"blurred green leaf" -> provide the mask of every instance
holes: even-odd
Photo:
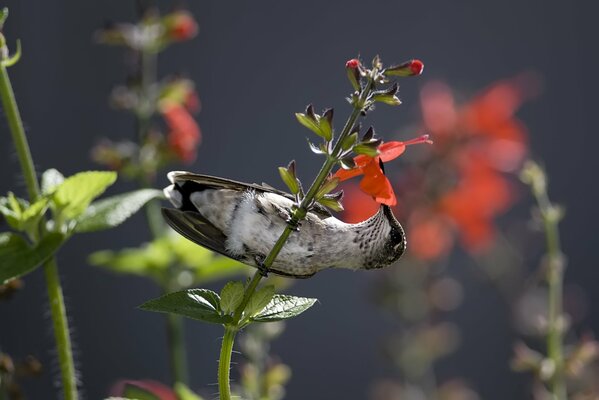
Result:
[[[18,277],[33,270],[44,262],[56,252],[63,242],[65,238],[63,235],[56,233],[47,234],[37,245],[31,246],[21,235],[14,233],[0,233],[0,285],[11,279]]]
[[[144,400],[162,400],[159,396],[149,391],[137,386],[129,384],[126,384],[123,390],[123,394],[127,399]]]
[[[241,303],[243,299],[244,295],[244,286],[241,282],[235,281],[231,281],[226,284],[221,291],[221,302],[220,302],[223,313],[228,314],[234,312]]]
[[[69,177],[56,187],[52,195],[52,200],[59,214],[65,219],[74,219],[81,215],[89,205],[91,201],[100,195],[111,185],[115,182],[117,175],[115,172],[103,171],[88,171],[81,172]]]
[[[139,306],[143,310],[175,314],[202,321],[221,324],[229,323],[232,319],[231,316],[220,314],[220,299],[218,294],[212,291],[205,289],[189,289],[186,290],[167,294],[158,298],[149,301]]]
[[[192,277],[191,281],[186,286],[218,280],[243,273],[247,268],[242,264],[225,256],[221,256],[195,244],[179,235],[168,234],[138,248],[130,248],[117,251],[110,250],[95,252],[88,258],[88,262],[92,265],[105,267],[119,273],[125,273],[154,278],[159,284],[164,284],[165,272],[167,268],[176,267],[184,272],[189,271]]]
[[[59,171],[55,169],[48,169],[42,174],[41,181],[41,190],[44,195],[48,195],[52,193],[56,187],[63,183],[65,179],[63,175]]]
[[[184,384],[180,382],[176,382],[174,386],[175,393],[177,394],[178,398],[178,400],[203,400],[203,398],[193,392]]]
[[[280,295],[276,294],[263,310],[251,319],[258,322],[270,322],[277,321],[294,317],[302,313],[312,306],[318,300],[314,298],[307,298],[288,295]]]
[[[264,309],[266,305],[270,302],[273,297],[275,293],[275,289],[274,285],[266,285],[254,292],[255,293],[251,296],[245,309],[245,315],[251,317],[258,313]]]
[[[106,267],[120,273],[127,273],[145,276],[153,276],[159,279],[161,271],[170,266],[174,261],[174,257],[170,249],[168,238],[161,238],[140,247],[125,249],[117,252],[108,250],[92,253],[88,259],[88,262],[93,265]]]
[[[106,198],[92,203],[87,208],[79,218],[74,231],[81,232],[88,232],[102,230],[112,228],[120,224],[130,217],[145,205],[149,201],[162,197],[162,191],[154,189],[143,189]]]
[[[47,209],[48,201],[46,198],[42,198],[30,205],[28,201],[18,198],[11,192],[9,192],[7,197],[0,197],[0,213],[3,214],[8,224],[14,229],[20,231],[30,231],[37,227],[40,219],[46,210]]]

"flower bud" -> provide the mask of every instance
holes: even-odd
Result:
[[[181,41],[190,39],[197,34],[198,28],[196,21],[190,13],[186,11],[177,11],[164,17],[164,25],[166,29],[167,36],[172,40]]]
[[[384,71],[384,75],[389,76],[401,76],[399,77],[416,76],[422,74],[424,65],[421,61],[417,59],[413,59],[396,66],[389,67]]]
[[[359,59],[351,59],[346,62],[346,70],[348,78],[354,90],[359,91],[361,87],[360,84],[360,67],[361,65]]]

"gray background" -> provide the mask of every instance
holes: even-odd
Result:
[[[378,132],[384,136],[418,120],[417,92],[427,80],[440,78],[471,93],[497,79],[533,69],[544,78],[543,96],[525,105],[518,114],[530,128],[533,153],[544,160],[550,175],[553,199],[566,205],[569,213],[563,224],[563,245],[569,257],[568,282],[581,284],[588,292],[591,305],[598,303],[597,226],[597,91],[599,64],[597,46],[596,1],[529,1],[301,1],[256,0],[249,2],[223,0],[190,2],[190,8],[200,22],[200,35],[194,41],[173,47],[160,60],[161,73],[183,71],[196,81],[204,107],[198,118],[205,136],[198,158],[191,170],[244,180],[279,182],[275,167],[295,158],[306,181],[318,170],[320,160],[305,148],[306,131],[296,123],[292,114],[311,102],[319,108],[334,105],[339,124],[349,110],[343,99],[349,88],[343,68],[344,61],[359,54],[368,60],[378,53],[389,63],[416,57],[426,62],[424,77],[402,82],[403,106],[398,109],[380,107],[374,114]],[[128,115],[110,109],[106,99],[112,87],[125,79],[124,50],[92,44],[91,35],[105,20],[128,21],[136,18],[133,1],[19,1],[8,1],[11,13],[5,32],[11,45],[20,37],[25,51],[21,62],[10,70],[38,170],[54,167],[67,174],[94,167],[87,152],[100,137],[133,137],[133,121]],[[121,377],[168,380],[164,333],[161,316],[136,310],[136,306],[159,293],[154,284],[137,278],[116,276],[86,265],[85,255],[98,249],[134,246],[150,237],[141,215],[112,232],[77,236],[58,255],[84,392],[89,399],[101,399],[112,382]],[[319,297],[320,303],[300,318],[290,321],[287,332],[274,344],[274,351],[294,369],[287,399],[364,399],[374,379],[392,373],[382,362],[378,343],[392,325],[366,298],[375,272],[325,271],[314,278],[292,286],[291,293]],[[486,399],[529,398],[525,377],[510,372],[508,364],[512,344],[509,311],[492,289],[474,279],[461,264],[454,273],[466,284],[465,305],[451,317],[462,325],[464,346],[438,367],[441,379],[463,375]],[[37,271],[26,278],[26,288],[10,303],[0,303],[0,346],[15,355],[37,354],[47,366],[53,365],[52,340],[42,271]],[[207,394],[216,393],[216,365],[220,328],[187,322],[193,388],[200,388]],[[25,189],[4,120],[0,122],[0,194],[14,189],[23,194]],[[29,383],[27,392],[32,399],[54,399],[52,384],[59,377],[55,363],[41,379]],[[583,325],[599,332],[599,307],[592,307]],[[121,182],[110,191],[115,194],[131,187]]]

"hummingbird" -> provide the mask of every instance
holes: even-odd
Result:
[[[271,266],[266,271],[262,263],[290,221],[295,203],[294,196],[265,184],[249,184],[228,179],[180,171],[172,171],[167,175],[171,185],[164,189],[165,195],[175,208],[162,208],[163,217],[174,230],[194,243],[263,271],[294,278],[307,278],[326,268],[373,269],[387,267],[399,259],[406,249],[406,237],[403,229],[388,206],[382,204],[377,213],[365,221],[354,224],[345,223],[336,218],[324,207],[317,204],[309,211],[298,229],[292,232]]]

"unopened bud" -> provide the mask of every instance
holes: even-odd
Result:
[[[396,66],[389,67],[384,71],[384,75],[389,76],[401,76],[399,77],[416,76],[422,74],[424,65],[421,61],[417,59],[413,59]]]

